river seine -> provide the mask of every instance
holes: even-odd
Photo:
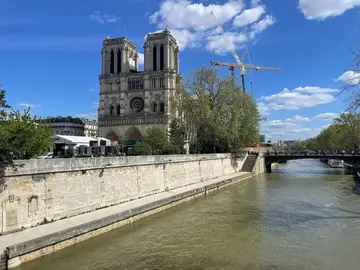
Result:
[[[234,184],[196,199],[103,235],[22,265],[16,269],[27,270],[41,270],[140,269],[219,269],[274,270],[312,269],[321,270],[360,270],[360,196],[353,193],[352,189],[354,184],[351,176],[343,175],[342,169],[332,169],[317,160],[297,160],[281,165],[270,174],[266,174]]]

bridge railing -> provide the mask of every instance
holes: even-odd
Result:
[[[266,156],[308,156],[327,157],[336,157],[355,156],[359,156],[360,158],[360,154],[358,153],[333,153],[335,154],[329,153],[312,153],[294,152],[264,152],[263,155]]]

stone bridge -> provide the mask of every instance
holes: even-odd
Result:
[[[264,153],[263,155],[265,159],[266,172],[271,174],[271,164],[280,162],[285,162],[289,160],[304,159],[335,159],[342,160],[346,163],[351,164],[356,164],[360,163],[360,156],[359,154],[355,155],[347,154],[302,154],[294,153],[296,154],[290,153],[275,154],[271,153]]]

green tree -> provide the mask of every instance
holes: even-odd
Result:
[[[185,139],[186,139],[186,131],[184,126],[181,121],[180,121],[176,119],[171,122],[170,127],[169,138],[171,143],[178,146],[183,147]]]
[[[12,153],[13,160],[18,159],[26,159],[33,158],[42,153],[49,150],[53,142],[53,141],[50,137],[52,134],[52,129],[35,116],[33,118],[30,114],[30,108],[22,112],[18,111],[12,111],[9,115],[10,119],[1,123],[1,130],[6,134],[1,139],[2,142],[1,147],[1,151],[8,151]]]
[[[356,149],[359,147],[360,143],[360,113],[354,113],[343,113],[338,116],[340,117],[335,118],[334,121],[334,125],[337,127],[340,134],[341,146],[346,149]]]
[[[231,152],[233,153],[240,152],[243,147],[258,141],[258,135],[260,118],[256,104],[252,98],[246,94],[242,93],[241,88],[233,83],[230,78],[221,79],[215,69],[202,68],[191,73],[187,82],[185,85],[180,85],[175,96],[175,105],[176,111],[180,113],[181,124],[183,125],[187,137],[190,141],[190,151],[197,153]]]
[[[157,127],[153,127],[148,130],[143,140],[143,142],[151,146],[152,152],[154,154],[162,154],[164,150],[168,148],[169,143],[168,138],[166,132],[162,129]]]
[[[334,125],[330,125],[329,127],[325,129],[316,137],[316,141],[319,149],[336,149],[341,148],[341,140],[340,135],[341,137],[341,131],[338,126]]]
[[[7,110],[11,108],[11,106],[7,104],[5,97],[6,95],[6,91],[2,89],[0,89],[0,121],[4,121],[6,119],[7,115]]]
[[[144,142],[139,142],[135,144],[130,152],[130,155],[135,155],[133,156],[140,155],[151,155],[152,153],[152,149],[150,145]]]
[[[30,108],[29,108],[23,112],[12,110],[9,114],[7,111],[11,107],[6,103],[5,96],[5,92],[3,89],[0,93],[0,171],[0,189],[4,189],[4,177],[6,168],[10,167],[15,169],[14,160],[21,159],[26,159],[34,157],[48,150],[52,144],[52,140],[50,137],[52,134],[52,130],[43,124],[41,120],[36,117],[32,117],[30,114]]]

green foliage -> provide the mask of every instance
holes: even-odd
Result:
[[[151,145],[148,144],[144,142],[137,142],[133,147],[130,153],[130,155],[150,155],[152,154],[152,150]]]
[[[327,128],[321,131],[321,132],[316,138],[305,140],[300,143],[301,147],[306,147],[310,149],[330,149],[338,150],[342,149],[347,150],[354,150],[359,148],[360,144],[360,113],[353,112],[351,113],[343,113],[339,115],[339,117],[335,118],[332,124]]]
[[[7,109],[10,109],[11,107],[11,106],[7,104],[6,99],[5,100],[6,91],[2,89],[0,89],[0,121],[4,121],[6,119],[7,113]]]
[[[182,147],[186,138],[186,131],[184,126],[181,121],[177,120],[173,120],[170,125],[170,129],[169,136],[170,142],[175,145],[178,146]]]
[[[53,142],[53,141],[50,137],[52,134],[52,130],[36,117],[31,117],[29,108],[22,113],[19,111],[12,111],[10,115],[9,114],[10,119],[6,121],[2,121],[0,124],[2,133],[0,147],[0,152],[10,152],[13,160],[18,159],[26,159],[33,158],[49,150]]]
[[[149,154],[161,155],[180,154],[185,153],[185,151],[182,144],[180,144],[181,132],[181,127],[174,123],[172,124],[173,130],[172,132],[174,141],[169,141],[166,133],[164,130],[157,127],[150,128],[147,132],[143,140],[143,142],[135,144],[130,154],[133,155],[151,155]]]
[[[317,147],[320,149],[335,149],[342,148],[342,143],[340,137],[341,131],[338,126],[334,125],[330,125],[330,126],[322,131],[316,138]]]
[[[4,176],[4,170],[8,167],[15,168],[13,161],[19,159],[26,159],[34,157],[48,150],[52,144],[52,139],[49,138],[52,134],[52,131],[49,127],[41,125],[44,124],[36,117],[32,117],[30,114],[30,109],[28,109],[23,112],[13,110],[8,114],[8,109],[12,108],[6,103],[5,96],[5,90],[0,90],[0,174],[0,178]]]
[[[334,119],[334,124],[338,131],[338,139],[341,143],[341,146],[345,149],[355,149],[359,147],[360,143],[360,113],[342,113],[338,117]]]
[[[230,79],[221,79],[215,69],[208,69],[203,67],[199,70],[192,72],[186,86],[180,85],[175,96],[173,105],[180,116],[180,123],[187,137],[190,141],[190,152],[195,153],[230,152],[235,153],[240,152],[242,148],[249,144],[258,143],[259,126],[260,118],[255,101],[248,95],[242,92],[240,87],[236,86]]]
[[[145,143],[151,146],[152,152],[154,154],[162,154],[164,150],[168,147],[169,142],[166,134],[165,131],[157,127],[154,127],[149,129],[146,133],[144,140],[143,138],[144,143]]]

